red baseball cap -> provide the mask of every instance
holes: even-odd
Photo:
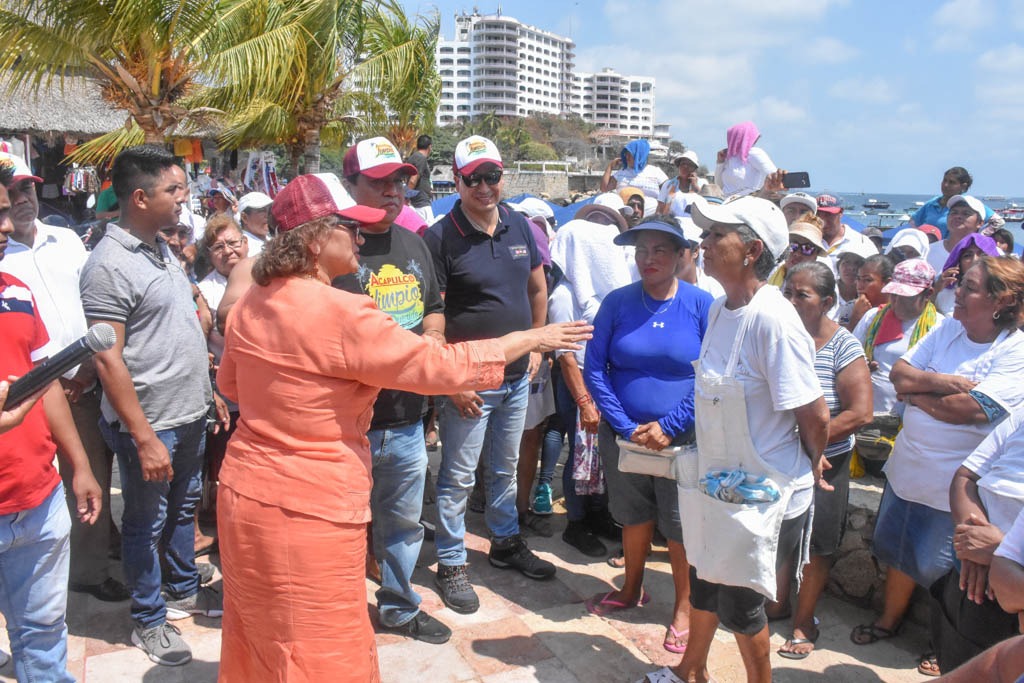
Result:
[[[386,211],[357,204],[348,194],[334,175],[325,173],[301,175],[290,181],[275,198],[271,210],[279,230],[287,231],[326,216],[337,215],[367,224],[379,223],[386,215]]]
[[[841,202],[834,196],[826,194],[822,194],[817,196],[818,213],[841,213],[843,209]]]
[[[936,238],[936,240],[942,240],[942,234],[940,229],[936,226],[929,224],[921,224],[923,225],[917,226],[918,230]]]
[[[403,161],[395,146],[384,137],[376,137],[360,141],[348,149],[343,160],[343,174],[347,177],[358,174],[362,174],[375,179],[384,178],[400,170],[412,175],[417,173],[416,167]]]

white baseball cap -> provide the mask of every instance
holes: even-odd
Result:
[[[765,245],[774,258],[778,259],[785,253],[789,243],[789,229],[781,209],[771,202],[763,199],[749,196],[743,196],[728,199],[721,204],[713,204],[698,196],[691,205],[691,216],[698,227],[707,230],[715,223],[730,225],[747,225]]]
[[[689,160],[693,163],[695,167],[699,167],[699,162],[697,154],[692,150],[687,150],[673,160],[673,165],[678,166],[683,159]]]
[[[784,208],[792,204],[798,204],[805,207],[807,210],[816,215],[818,207],[817,201],[815,197],[807,193],[801,192],[794,192],[783,197],[780,201],[780,206]]]
[[[400,170],[412,175],[417,173],[416,167],[410,164],[404,163],[397,149],[386,137],[375,137],[360,141],[355,145],[349,148],[343,159],[343,174],[347,177],[361,174],[376,179],[384,178]]]
[[[964,203],[979,215],[980,220],[984,220],[986,215],[986,210],[984,205],[978,198],[968,195],[955,195],[947,201],[947,208],[951,209],[957,204]]]
[[[242,196],[238,202],[238,211],[242,212],[248,209],[254,209],[256,210],[264,208],[272,204],[273,199],[264,193],[258,192],[250,192]]]
[[[542,217],[545,219],[554,218],[553,208],[540,198],[530,196],[523,199],[517,203],[517,209],[529,217]]]
[[[43,178],[34,175],[25,160],[20,156],[4,152],[0,152],[0,166],[7,166],[11,168],[13,172],[13,181],[23,180],[27,178],[39,183],[43,182]]]
[[[460,141],[455,149],[454,160],[454,169],[457,174],[464,175],[472,174],[479,166],[485,163],[491,163],[502,169],[503,167],[501,156],[495,144],[485,137],[474,135]]]

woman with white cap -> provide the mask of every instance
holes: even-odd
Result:
[[[678,176],[663,183],[659,192],[656,213],[660,215],[668,214],[678,217],[687,215],[686,207],[708,182],[697,175],[699,161],[696,152],[688,150],[674,160],[674,164],[678,171]]]
[[[764,199],[744,197],[715,206],[698,199],[691,210],[695,223],[705,231],[704,247],[705,269],[721,283],[727,295],[713,303],[696,370],[695,398],[697,449],[696,462],[677,463],[680,517],[691,569],[690,643],[679,665],[648,674],[647,682],[708,681],[707,659],[719,622],[734,632],[750,683],[770,683],[771,671],[765,601],[776,597],[775,568],[778,555],[788,556],[804,543],[815,484],[822,477],[829,413],[814,367],[815,345],[793,307],[786,302],[778,288],[766,286],[766,279],[789,244],[787,224],[780,209]],[[719,486],[720,477],[741,482],[735,486]]]
[[[930,243],[927,234],[920,230],[912,227],[898,231],[892,238],[884,253],[897,262],[907,259],[926,259],[929,251]]]

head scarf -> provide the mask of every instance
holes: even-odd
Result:
[[[755,124],[749,121],[734,125],[727,130],[727,157],[738,157],[744,162],[748,161],[749,152],[757,140],[761,136]]]
[[[963,251],[975,244],[986,255],[997,257],[1002,255],[994,239],[979,233],[972,233],[963,238],[953,249],[943,266],[940,272],[959,265],[959,260]]]
[[[639,172],[646,167],[650,150],[650,146],[647,140],[642,139],[632,141],[625,146],[620,153],[620,158],[623,169],[629,168],[634,171]],[[633,157],[634,162],[632,167],[627,167],[626,152],[629,152]]]
[[[898,247],[903,246],[909,246],[918,252],[919,258],[926,259],[929,249],[930,243],[926,233],[916,228],[907,228],[896,232],[884,253],[888,254]]]

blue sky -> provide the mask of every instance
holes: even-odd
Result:
[[[656,120],[672,124],[672,134],[709,163],[725,142],[725,130],[734,123],[753,119],[762,133],[761,145],[781,168],[810,171],[814,189],[903,193],[937,193],[943,171],[954,164],[966,167],[975,178],[975,194],[1024,195],[1024,0],[630,0],[519,0],[501,3],[503,14],[574,39],[577,47],[577,69],[590,72],[609,66],[624,74],[656,76]],[[408,13],[441,12],[443,37],[452,37],[456,12],[472,10],[474,4],[448,0],[401,0]],[[481,13],[493,13],[500,4],[476,4]]]

